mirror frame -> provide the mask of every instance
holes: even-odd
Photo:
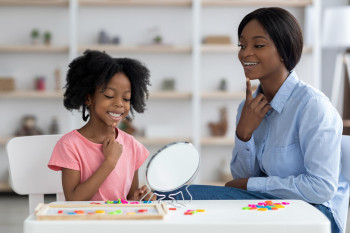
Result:
[[[176,142],[170,143],[166,145],[160,149],[154,154],[153,154],[148,163],[146,169],[146,173],[145,178],[147,186],[153,191],[168,192],[176,190],[186,185],[188,185],[194,180],[197,175],[198,174],[201,161],[201,157],[197,149],[192,143],[183,141],[178,141]],[[191,146],[197,151],[198,155],[198,164],[196,170],[189,179],[189,180],[185,182],[181,185],[175,188],[168,190],[161,190],[155,189],[149,184],[148,180],[148,176],[149,168],[152,162],[157,156],[160,153],[165,150],[169,147],[174,145],[177,144],[185,144]]]

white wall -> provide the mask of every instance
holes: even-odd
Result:
[[[333,83],[334,70],[335,66],[335,60],[336,56],[339,51],[336,49],[323,49],[322,60],[322,91],[329,97],[331,96],[331,92]],[[346,0],[325,0],[322,2],[323,6],[323,10],[328,7],[342,5],[348,5],[350,1]],[[341,27],[339,24],[339,28],[341,31]]]
[[[151,8],[109,7],[85,7],[79,10],[78,21],[78,44],[96,44],[98,34],[101,29],[105,30],[113,36],[120,36],[122,45],[131,45],[147,43],[152,36],[151,29],[157,27],[163,36],[165,43],[180,45],[192,43],[192,13],[190,8],[178,8],[156,7]],[[53,31],[53,45],[69,44],[69,27],[68,12],[67,8],[5,7],[0,7],[0,26],[2,32],[0,36],[0,45],[13,44],[29,44],[29,34],[32,28],[37,27],[42,31],[47,30]],[[59,68],[62,75],[61,79],[63,84],[68,62],[68,54],[0,53],[0,75],[15,75],[17,88],[22,89],[31,89],[33,85],[33,78],[37,75],[43,75],[47,77],[47,89],[52,90],[54,86],[54,69]],[[37,116],[39,126],[47,133],[52,116],[59,116],[59,122],[61,133],[65,133],[72,129],[70,121],[70,113],[65,110],[61,101],[57,100],[28,100],[24,99],[6,100],[0,99],[0,136],[11,135],[18,128],[21,117],[25,114],[33,114]],[[139,59],[148,65],[152,74],[150,90],[160,90],[161,82],[165,77],[176,77],[176,86],[178,91],[189,91],[193,89],[192,82],[193,68],[190,54],[126,54],[110,54],[114,56],[126,56]],[[136,114],[134,125],[141,130],[147,125],[172,124],[176,130],[174,136],[192,136],[188,131],[192,128],[192,106],[190,101],[180,100],[173,100],[166,102],[159,100],[149,100],[146,112],[142,115]],[[237,54],[203,54],[201,70],[201,90],[216,90],[221,78],[225,77],[230,91],[244,90],[245,86],[243,70],[238,62]],[[233,44],[237,44],[237,27],[243,16],[257,7],[224,8],[212,7],[203,10],[201,18],[202,24],[202,32],[201,37],[211,34],[227,34],[231,36]],[[220,171],[228,171],[229,162],[233,145],[228,146],[201,146],[202,163],[200,173],[201,180],[207,182],[220,181]],[[236,110],[240,100],[206,100],[202,102],[200,124],[202,136],[209,136],[207,122],[212,121],[217,121],[219,117],[219,109],[224,106],[228,107],[229,125],[227,136],[234,137]],[[333,72],[334,52],[323,51],[322,86],[325,93],[329,94]],[[312,84],[312,54],[304,54],[300,63],[296,69],[300,78]],[[6,160],[4,148],[0,146],[0,181],[7,179]],[[286,8],[296,16],[302,25],[304,24],[304,10],[292,8]],[[323,1],[324,6],[336,3],[340,4],[346,1]],[[78,112],[75,127],[80,127],[82,123]],[[154,153],[160,147],[154,146],[149,146],[150,153]]]

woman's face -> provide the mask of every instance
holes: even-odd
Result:
[[[117,123],[118,126],[122,119],[126,118],[130,110],[131,89],[131,85],[129,80],[124,73],[116,73],[111,79],[105,88],[101,87],[97,88],[93,96],[89,97],[87,103],[89,107],[90,116],[90,120],[94,122],[96,126],[98,125],[103,125],[102,127],[108,126],[112,126],[113,123]]]
[[[261,24],[255,19],[247,23],[242,32],[239,39],[239,43],[240,49],[238,55],[238,57],[244,69],[245,76],[251,80],[256,79],[272,78],[276,76],[280,77],[282,71],[286,69],[282,60],[272,40]]]

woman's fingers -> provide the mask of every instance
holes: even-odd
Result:
[[[252,90],[250,80],[249,78],[246,78],[246,102],[248,102],[248,103],[252,101],[253,99]]]

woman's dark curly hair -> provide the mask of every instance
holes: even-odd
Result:
[[[250,13],[244,17],[239,25],[238,30],[238,38],[240,38],[242,32],[247,23],[254,19],[258,21],[263,27],[269,35],[276,47],[280,56],[281,56],[286,67],[289,71],[293,70],[299,61],[302,53],[303,45],[303,36],[301,28],[296,19],[293,15],[286,10],[278,7],[270,7],[268,8],[260,8]]]
[[[83,112],[83,118],[85,122],[89,116],[85,116],[86,102],[88,94],[93,95],[97,87],[105,88],[112,77],[117,73],[124,73],[128,78],[131,84],[131,98],[130,102],[131,106],[130,113],[134,116],[133,110],[139,113],[143,113],[146,106],[145,101],[148,97],[148,92],[147,85],[150,85],[150,72],[140,61],[128,58],[113,58],[103,52],[90,50],[86,50],[83,54],[72,61],[69,65],[69,69],[67,73],[64,97],[64,105],[67,110],[79,110],[82,106]]]

